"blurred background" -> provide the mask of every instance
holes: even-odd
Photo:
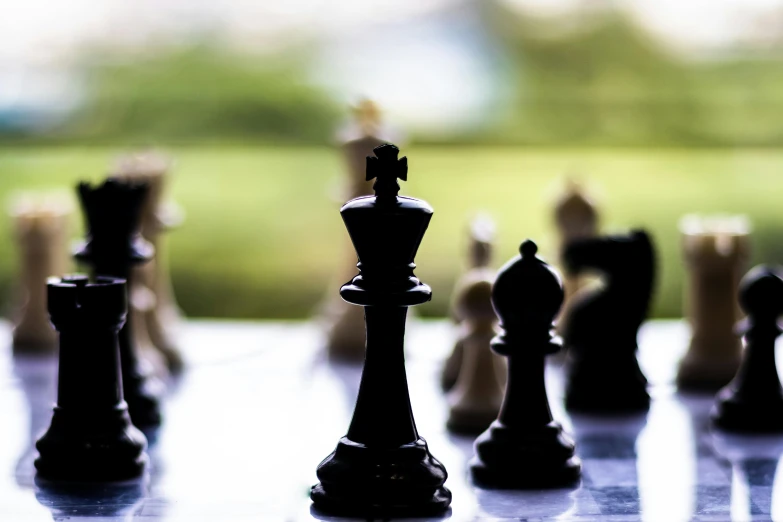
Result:
[[[434,301],[420,308],[423,315],[446,316],[453,281],[464,267],[467,223],[477,211],[490,214],[498,224],[496,267],[504,262],[527,236],[537,240],[548,257],[555,256],[554,202],[566,178],[578,179],[595,198],[604,232],[646,227],[658,243],[660,274],[653,311],[657,317],[681,317],[685,282],[678,222],[685,213],[746,213],[752,224],[752,262],[783,262],[783,2],[770,0],[457,0],[296,0],[256,2],[237,0],[74,0],[56,5],[40,0],[5,5],[0,23],[0,201],[9,202],[19,190],[61,188],[70,192],[77,181],[103,178],[118,154],[154,146],[174,160],[169,194],[184,210],[186,221],[167,238],[173,284],[180,306],[191,316],[258,318],[307,318],[324,296],[338,290],[347,238],[339,214],[348,168],[339,144],[358,100],[369,97],[383,110],[383,121],[404,136],[402,153],[409,158],[410,176],[401,193],[428,200],[437,211],[417,257],[417,274],[434,288]],[[10,217],[0,213],[0,296],[9,304],[20,264]],[[74,220],[73,237],[81,235],[81,219]]]

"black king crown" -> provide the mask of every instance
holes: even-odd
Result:
[[[417,279],[413,272],[415,268],[414,259],[434,211],[425,201],[397,195],[400,188],[396,179],[407,180],[407,157],[398,159],[399,149],[390,143],[374,148],[375,157],[367,157],[367,180],[377,179],[374,185],[375,195],[356,198],[345,204],[340,211],[358,256],[360,273],[341,288],[340,295],[348,302],[359,305],[387,304],[394,306],[411,306],[431,300],[431,289]]]

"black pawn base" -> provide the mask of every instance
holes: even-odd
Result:
[[[320,483],[311,488],[311,497],[315,509],[320,513],[339,516],[374,517],[415,517],[436,515],[446,512],[451,502],[451,492],[443,486],[447,476],[445,469],[430,453],[424,439],[392,449],[372,449],[343,437],[338,444],[336,450],[319,465],[317,472]]]
[[[742,398],[729,386],[720,391],[716,397],[716,401],[711,414],[712,421],[717,428],[725,431],[749,434],[762,434],[783,433],[783,397],[777,396],[765,397],[761,400],[750,398]]]
[[[143,434],[131,424],[127,411],[123,406],[101,416],[90,415],[75,415],[56,407],[49,430],[35,443],[40,456],[36,459],[37,479],[56,482],[111,482],[131,480],[142,475],[147,462],[146,450],[147,442]]]
[[[470,468],[473,482],[480,487],[498,489],[542,489],[571,487],[579,483],[581,475],[581,462],[575,454],[575,444],[562,430],[561,426],[555,422],[534,430],[514,429],[504,425],[499,421],[495,421],[475,442],[476,457],[471,463]]]
[[[608,415],[641,413],[650,410],[650,396],[647,390],[647,382],[633,355],[633,360],[625,364],[617,364],[617,360],[599,360],[587,362],[569,363],[565,399],[565,406],[568,411],[580,413]]]

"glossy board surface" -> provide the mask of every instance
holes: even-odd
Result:
[[[49,490],[34,485],[34,437],[48,426],[55,389],[56,360],[43,358],[12,358],[8,325],[0,322],[0,409],[4,419],[0,441],[0,520],[201,521],[313,520],[308,491],[316,483],[315,468],[348,428],[360,377],[360,367],[330,364],[319,349],[320,332],[314,323],[255,323],[194,321],[185,323],[183,345],[188,367],[177,381],[170,383],[164,402],[164,423],[150,449],[150,468],[143,481],[96,489]],[[783,438],[723,436],[708,429],[711,396],[679,395],[673,385],[678,360],[687,347],[687,327],[681,322],[647,322],[640,332],[640,363],[651,384],[652,404],[648,415],[609,419],[569,416],[563,411],[561,369],[551,365],[547,371],[547,384],[554,417],[575,437],[584,477],[576,490],[496,491],[478,489],[467,481],[468,462],[473,455],[472,440],[448,434],[444,426],[449,411],[439,384],[440,365],[452,347],[455,333],[449,323],[416,321],[408,326],[407,369],[411,400],[418,428],[450,474],[446,484],[453,493],[450,520],[730,520],[783,520],[783,473],[777,470],[783,447]]]

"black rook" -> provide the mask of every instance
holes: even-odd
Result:
[[[40,455],[35,462],[39,477],[48,480],[69,482],[76,481],[96,482],[126,480],[139,476],[144,470],[146,441],[143,434],[131,424],[120,381],[118,334],[127,314],[125,282],[121,279],[99,278],[93,283],[89,283],[86,276],[72,276],[61,280],[51,279],[48,284],[48,307],[51,319],[60,336],[59,369],[57,401],[49,430],[35,443]]]

